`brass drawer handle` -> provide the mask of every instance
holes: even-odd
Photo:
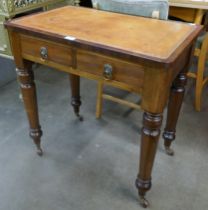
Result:
[[[109,64],[105,64],[104,66],[104,70],[103,75],[105,80],[112,80],[113,78],[113,67]]]
[[[46,47],[41,47],[40,50],[40,55],[43,60],[46,60],[48,57],[48,51]]]

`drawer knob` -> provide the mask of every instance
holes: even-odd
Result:
[[[104,70],[103,75],[105,80],[111,80],[113,77],[113,67],[109,64],[105,64],[104,66]]]
[[[46,47],[41,47],[40,50],[40,55],[43,60],[46,60],[48,57],[48,51]]]

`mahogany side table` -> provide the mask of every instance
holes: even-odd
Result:
[[[144,110],[141,142],[141,146],[139,172],[136,180],[140,201],[145,208],[149,203],[145,198],[145,194],[151,187],[151,175],[159,138],[164,108],[169,100],[168,110],[169,114],[166,129],[167,135],[169,130],[171,135],[175,134],[175,128],[183,98],[186,79],[186,74],[193,52],[193,46],[196,39],[202,28],[201,26],[171,21],[165,21],[132,16],[101,11],[90,9],[69,6],[13,20],[5,23],[9,33],[25,107],[29,122],[30,128],[30,135],[37,147],[38,154],[42,156],[41,142],[42,130],[39,122],[35,83],[33,72],[31,66],[34,62],[52,67],[64,72],[68,73],[71,81],[72,99],[72,103],[75,113],[79,117],[79,109],[81,104],[80,95],[80,77],[84,77],[98,81],[102,80],[106,83],[113,83],[125,85],[129,88],[141,93],[142,99],[141,109]]]

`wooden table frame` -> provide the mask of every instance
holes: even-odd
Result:
[[[80,76],[99,81],[103,79],[106,83],[113,82],[119,84],[125,84],[130,88],[134,88],[141,92],[142,96],[142,102],[141,107],[144,111],[141,141],[140,163],[138,176],[136,180],[141,205],[145,207],[149,204],[145,198],[146,193],[151,187],[151,175],[159,138],[163,115],[163,111],[169,98],[167,122],[164,135],[167,148],[175,137],[175,131],[184,93],[184,87],[186,83],[186,72],[189,67],[191,58],[193,54],[193,45],[202,27],[194,25],[136,17],[82,8],[65,7],[64,8],[40,14],[14,20],[6,23],[9,33],[14,56],[17,68],[17,72],[30,127],[30,135],[37,147],[38,154],[42,156],[41,142],[42,130],[39,122],[35,83],[32,68],[32,63],[38,63],[49,66],[68,73],[71,81],[72,99],[72,105],[77,116],[79,116],[79,108],[81,104],[80,95]],[[151,48],[146,47],[147,43],[151,43],[153,41],[146,38],[149,34],[149,27],[153,28],[153,34],[158,33],[164,37],[163,42],[158,40]],[[128,33],[128,37],[140,37],[140,43],[132,38],[125,46],[124,38]],[[67,24],[65,28],[59,25],[56,21],[62,21],[62,14]],[[64,36],[65,32],[62,30],[67,30],[71,36]],[[113,23],[118,25],[112,29],[109,25]],[[101,24],[108,25],[109,29],[104,27],[100,28]],[[159,42],[164,48],[157,47]],[[113,72],[110,71],[109,66],[113,68]],[[117,44],[124,47],[115,47]],[[85,27],[86,23],[91,24]],[[48,30],[43,28],[48,26]],[[170,37],[173,42],[169,42]],[[140,47],[135,47],[138,43]],[[126,49],[131,46],[131,50]],[[102,68],[104,63],[104,73]],[[122,34],[125,29],[126,33]],[[108,76],[112,76],[110,80]],[[166,56],[168,52],[170,55]]]

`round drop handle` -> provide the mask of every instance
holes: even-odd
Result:
[[[40,50],[40,55],[43,60],[46,60],[48,57],[48,51],[46,47],[41,47]]]
[[[105,64],[104,66],[104,70],[103,75],[105,80],[111,80],[113,77],[113,67],[109,64]]]

